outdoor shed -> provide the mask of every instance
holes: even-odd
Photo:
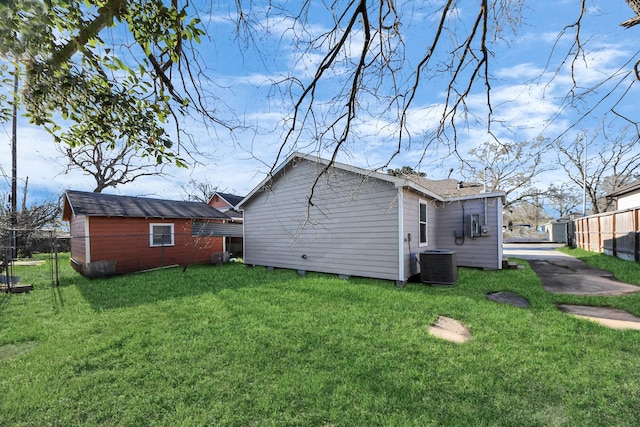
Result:
[[[493,269],[502,269],[502,212],[504,192],[487,193],[482,186],[459,183],[454,180],[430,180],[413,175],[399,177],[354,167],[295,152],[290,156],[237,205],[244,213],[244,259],[246,264],[311,271],[394,280],[403,283],[420,272],[419,254],[424,250],[447,249],[456,253],[457,265]]]
[[[139,271],[171,265],[203,264],[222,260],[225,249],[223,235],[216,233],[214,226],[230,221],[229,217],[205,203],[124,196],[68,190],[64,194],[63,220],[70,222],[71,250],[71,264],[78,271],[87,277],[95,277]]]

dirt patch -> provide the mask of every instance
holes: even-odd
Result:
[[[13,262],[14,265],[25,266],[36,266],[45,264],[45,260],[18,260]]]
[[[443,316],[439,316],[435,323],[428,328],[428,332],[432,335],[443,339],[457,343],[463,343],[469,341],[471,338],[471,334],[464,324],[454,319]]]
[[[25,342],[0,346],[0,361],[10,359],[27,353],[39,345],[37,341],[29,341]]]

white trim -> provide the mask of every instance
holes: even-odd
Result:
[[[84,216],[84,228],[85,250],[85,265],[91,262],[91,256],[90,243],[91,245],[90,237],[89,216]]]
[[[149,241],[150,247],[162,247],[173,246],[175,245],[174,230],[174,223],[149,223]],[[171,230],[171,243],[167,244],[154,244],[153,239],[154,235],[153,230],[155,226],[169,226]]]
[[[246,260],[246,241],[245,234],[246,236],[245,224],[243,220],[242,224],[243,229],[242,246],[242,256],[243,260]],[[244,219],[244,211],[242,211],[243,215],[243,219]]]
[[[398,280],[403,283],[405,279],[404,258],[404,216],[403,209],[404,199],[404,195],[403,188],[398,188],[398,242],[399,246],[398,251],[398,258],[399,262],[398,267]]]
[[[419,247],[425,247],[429,245],[429,204],[426,200],[422,199],[418,199],[418,237]],[[421,224],[422,222],[420,217],[421,211],[421,205],[425,205],[425,242],[421,242]]]

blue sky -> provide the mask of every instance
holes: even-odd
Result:
[[[192,152],[197,163],[188,169],[166,168],[164,177],[151,177],[114,189],[105,190],[110,193],[181,199],[184,195],[183,187],[192,179],[218,186],[221,190],[244,195],[262,180],[272,165],[281,142],[287,104],[275,97],[272,82],[287,74],[308,80],[320,55],[299,55],[288,32],[278,34],[278,28],[288,28],[289,21],[271,22],[271,33],[259,32],[262,57],[246,45],[239,48],[228,14],[234,12],[234,1],[227,6],[217,6],[205,20],[211,35],[199,48],[199,53],[207,63],[209,76],[218,85],[212,88],[240,118],[255,129],[230,135],[223,130],[203,127],[198,121],[185,119],[182,125],[189,129],[199,153]],[[494,47],[491,65],[494,114],[504,126],[495,126],[493,130],[502,142],[529,140],[540,137],[573,140],[583,130],[592,131],[601,126],[601,118],[610,106],[605,103],[576,126],[577,110],[567,106],[564,98],[571,85],[570,72],[562,60],[573,40],[571,31],[557,41],[560,31],[578,17],[580,3],[576,1],[528,1],[521,24],[516,35],[507,28],[502,34],[504,41]],[[582,38],[587,55],[574,71],[579,78],[579,91],[591,88],[611,74],[628,72],[635,61],[625,65],[631,58],[638,58],[640,26],[625,30],[618,24],[634,15],[624,0],[613,0],[605,2],[587,2],[588,12],[582,26]],[[57,198],[65,189],[92,190],[92,180],[78,172],[65,174],[65,164],[52,139],[46,132],[21,120],[18,132],[18,171],[20,192],[28,176],[30,198]],[[436,79],[421,89],[410,113],[409,127],[416,137],[391,163],[391,168],[406,165],[418,168],[432,178],[444,178],[454,168],[453,177],[461,177],[461,162],[450,154],[450,146],[431,146],[427,149],[419,135],[434,126],[434,113],[443,100],[442,82]],[[385,134],[392,122],[365,120],[357,124],[358,134],[367,136],[350,142],[338,160],[360,167],[375,168],[382,166],[393,152],[392,135]],[[421,54],[434,21],[419,2],[406,2],[402,7],[411,7],[414,21],[405,21],[407,54],[411,58]],[[486,124],[472,120],[460,128],[457,151],[464,157],[472,147],[488,140]],[[0,127],[0,177],[0,194],[10,193],[10,149],[11,123],[4,123]],[[617,110],[637,119],[638,84],[634,84]],[[485,96],[478,87],[468,100],[469,110],[481,119],[486,117]],[[287,149],[328,155],[310,139],[303,138],[299,144]],[[593,105],[614,86],[609,82],[587,93],[587,104]],[[313,16],[311,31],[319,35],[328,23],[325,15],[317,11]],[[557,171],[541,176],[539,186],[566,181]],[[460,16],[471,16],[475,11],[458,9]],[[548,163],[558,162],[554,153],[549,153]],[[323,88],[329,94],[331,85]]]

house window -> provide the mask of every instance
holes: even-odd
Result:
[[[419,203],[419,246],[426,246],[428,243],[427,214],[428,210],[427,209],[427,202],[420,200]]]
[[[152,223],[150,226],[150,247],[165,246],[174,246],[174,225],[165,223],[157,224]]]

